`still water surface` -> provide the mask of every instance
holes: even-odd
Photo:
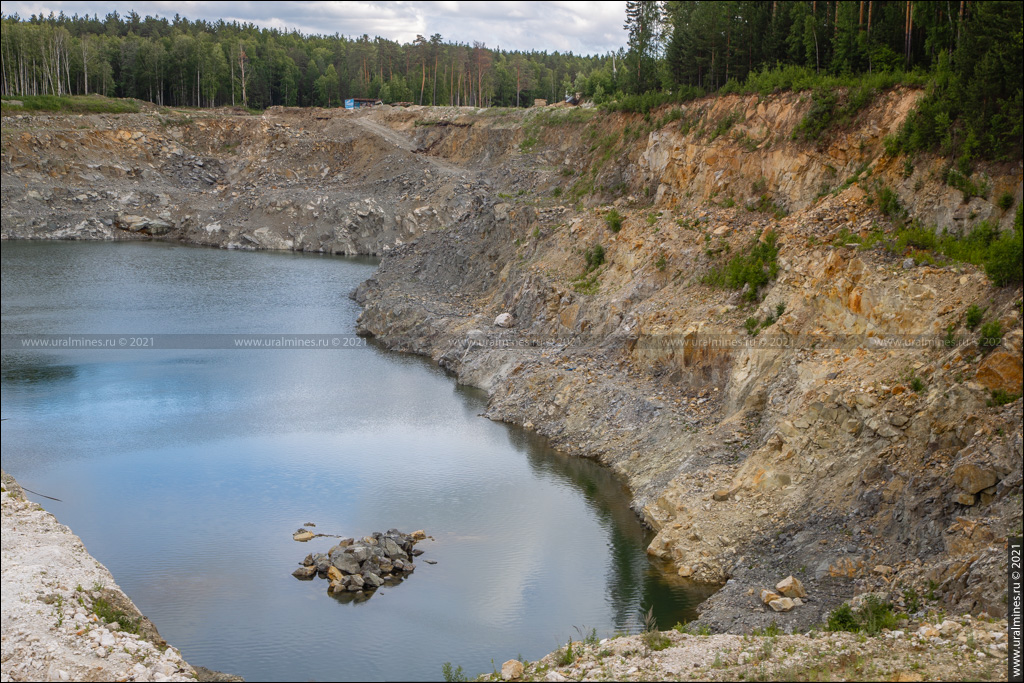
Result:
[[[653,567],[643,552],[649,537],[629,509],[626,491],[604,468],[554,452],[538,437],[479,417],[486,400],[480,392],[458,386],[428,361],[368,346],[331,350],[118,350],[4,351],[2,364],[3,466],[27,487],[61,499],[60,503],[35,498],[81,536],[90,552],[108,567],[124,590],[189,662],[259,680],[437,679],[446,660],[475,675],[518,655],[535,659],[592,627],[602,636],[637,627],[639,610],[653,604],[662,628],[694,616],[693,607],[706,596]],[[7,243],[2,248],[2,331],[6,333],[325,333],[352,334],[359,309],[346,295],[376,269],[374,261],[272,253],[240,253],[157,244]],[[331,538],[296,544],[290,533],[308,521],[320,532],[358,536],[392,527],[429,532],[414,574],[399,586],[381,588],[368,602],[343,602],[327,596],[327,581],[300,582],[289,575],[306,553],[327,551]]]

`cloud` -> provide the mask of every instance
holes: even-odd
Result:
[[[28,2],[0,2],[4,15],[17,13],[21,16],[55,13],[98,15],[102,17],[115,10],[123,16],[133,10],[143,16],[152,15],[171,18],[176,14],[192,19],[236,21],[285,31],[296,30],[308,34],[357,36],[366,34],[409,43],[418,35],[442,34],[444,41],[471,44],[475,41],[485,43],[488,47],[515,50],[601,54],[625,45],[626,36],[622,29],[625,2],[472,2],[450,1],[418,2],[403,1],[375,2],[354,0],[325,2],[172,2],[160,1],[138,2],[79,2],[35,0]]]

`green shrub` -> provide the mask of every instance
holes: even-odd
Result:
[[[892,604],[879,600],[875,595],[869,595],[866,599],[863,606],[857,613],[858,620],[863,631],[869,634],[878,634],[884,629],[893,629],[897,624],[897,620],[892,610]]]
[[[449,661],[442,664],[442,673],[444,680],[448,683],[465,682],[469,680],[463,671],[461,665],[454,669]]]
[[[575,292],[586,295],[594,295],[599,291],[600,283],[597,272],[589,274],[585,272],[571,281],[571,286]]]
[[[903,218],[907,214],[901,203],[897,193],[887,186],[883,186],[877,191],[878,206],[881,213],[892,220],[898,220]]]
[[[754,336],[758,334],[760,326],[760,322],[758,318],[754,317],[748,317],[744,324],[745,327],[749,335]]]
[[[583,252],[586,266],[586,272],[590,272],[596,269],[605,263],[605,251],[603,246],[599,242]]]
[[[1022,396],[1020,393],[1012,393],[1002,389],[991,389],[990,399],[986,402],[989,407],[1006,405],[1015,401]]]
[[[844,631],[855,632],[859,629],[859,625],[855,615],[849,604],[844,603],[829,614],[827,621],[827,630],[834,632]]]
[[[611,209],[605,217],[606,226],[614,233],[618,233],[622,228],[623,218],[616,209]]]
[[[831,88],[825,87],[814,89],[812,97],[812,105],[810,109],[793,131],[793,139],[801,138],[808,141],[817,140],[826,129],[831,125],[837,100],[835,92]]]
[[[981,327],[978,343],[978,345],[983,351],[989,351],[999,346],[1002,341],[1002,324],[997,320],[985,322]]]
[[[945,178],[947,184],[960,190],[963,196],[962,198],[964,203],[968,202],[973,196],[986,197],[990,189],[987,181],[983,180],[976,182],[967,174],[956,168],[951,167],[947,172]]]
[[[667,266],[667,261],[666,257],[663,252],[655,262],[655,267],[660,271],[664,271]]]
[[[944,340],[944,346],[947,348],[952,348],[956,345],[955,328],[955,324],[949,323],[946,329],[946,334]]]
[[[1003,192],[1000,196],[997,202],[998,207],[1002,210],[1006,211],[1012,206],[1013,202],[1013,195],[1009,192]]]
[[[969,330],[975,330],[982,321],[984,314],[987,310],[987,307],[983,308],[980,307],[976,304],[971,304],[968,308],[966,314],[966,325]]]
[[[1018,228],[1011,233],[1005,232],[990,244],[984,262],[984,267],[986,274],[995,286],[1001,287],[1014,284],[1020,285],[1024,279],[1024,233]]]
[[[758,298],[758,290],[776,277],[778,272],[777,255],[778,257],[777,234],[773,231],[769,231],[764,234],[764,240],[755,239],[746,251],[731,258],[725,265],[712,268],[702,281],[707,285],[740,290],[749,284],[749,288],[745,295],[746,300],[755,302]]]
[[[568,666],[574,663],[577,657],[583,655],[583,650],[582,645],[574,648],[572,639],[570,638],[565,647],[557,651],[556,658],[556,665],[561,667]]]
[[[892,605],[879,599],[873,595],[869,595],[861,608],[855,611],[846,602],[829,614],[826,626],[827,630],[834,632],[842,631],[855,632],[862,631],[869,634],[878,634],[884,629],[893,629],[897,624],[897,619],[892,610]]]

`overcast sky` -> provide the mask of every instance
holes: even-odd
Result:
[[[189,19],[240,21],[285,30],[295,29],[308,34],[377,35],[404,43],[411,42],[418,33],[426,37],[439,32],[446,42],[470,43],[480,41],[493,48],[568,52],[583,54],[604,53],[624,45],[627,37],[623,28],[625,2],[504,2],[488,1],[466,2],[376,2],[356,1],[312,2],[165,2],[77,2],[40,0],[27,2],[1,2],[4,15],[16,13],[25,18],[38,13],[97,14],[101,19],[112,10],[124,15],[133,9],[142,16],[154,15],[172,18],[176,12]]]

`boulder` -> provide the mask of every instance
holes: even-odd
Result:
[[[328,568],[327,573],[327,578],[333,582],[341,580],[343,576],[342,572],[336,567],[332,565]]]
[[[991,469],[970,463],[965,463],[956,467],[953,472],[952,482],[969,494],[975,494],[997,483],[999,479],[998,475]]]
[[[360,571],[360,563],[352,553],[341,551],[332,554],[331,559],[332,564],[341,572],[345,574],[358,574]]]
[[[311,579],[317,572],[316,566],[309,565],[311,566],[303,566],[298,568],[293,572],[293,576],[300,579]]]
[[[494,325],[497,327],[506,328],[511,328],[514,324],[514,319],[511,314],[506,312],[507,313],[502,313],[497,316],[494,321]]]
[[[383,548],[387,557],[392,558],[398,558],[406,556],[404,552],[395,541],[390,538],[385,538],[383,541]]]
[[[768,603],[769,607],[776,612],[787,612],[792,610],[796,605],[793,599],[786,597],[781,597]]]
[[[719,502],[723,502],[729,499],[730,495],[730,491],[727,489],[719,489],[713,493],[713,499]]]
[[[775,589],[783,596],[790,598],[803,598],[807,597],[807,593],[801,582],[791,575],[776,584]]]
[[[781,596],[774,592],[767,589],[762,589],[760,593],[760,598],[763,604],[770,605],[771,602],[777,600],[781,598]]]
[[[940,634],[944,636],[950,636],[959,632],[963,628],[960,624],[951,620],[944,620],[938,627]]]
[[[501,671],[501,676],[504,681],[518,680],[523,676],[524,668],[523,663],[515,659],[506,661],[502,666]]]
[[[418,530],[411,533],[410,536],[415,541],[423,540],[427,538],[424,530]]]
[[[362,575],[365,587],[374,589],[384,584],[384,581],[376,573],[369,572]]]
[[[306,529],[300,529],[293,533],[293,540],[301,542],[305,542],[311,540],[314,536],[313,532]]]

